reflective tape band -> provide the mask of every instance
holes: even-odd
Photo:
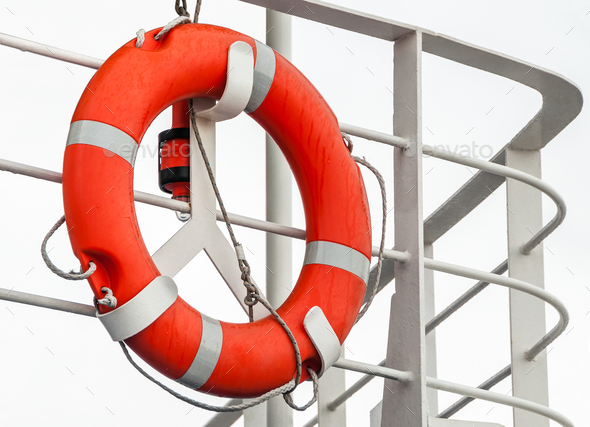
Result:
[[[105,156],[110,157],[117,155],[127,161],[133,168],[138,148],[138,145],[133,138],[126,133],[115,127],[104,123],[88,120],[80,120],[71,124],[67,140],[66,147],[75,144],[81,144],[94,146],[102,148]]]
[[[314,264],[321,264],[339,268],[347,271],[359,277],[367,284],[369,276],[370,266],[370,262],[367,257],[355,249],[336,243],[325,241],[314,241],[307,244],[303,265]]]
[[[249,114],[255,111],[262,103],[265,99],[273,82],[276,68],[276,60],[274,50],[268,46],[256,40],[256,60],[254,68],[254,77],[252,94],[248,103],[244,111]]]
[[[96,315],[102,323],[114,341],[122,341],[135,335],[150,325],[156,320],[176,301],[178,294],[178,290],[176,284],[170,277],[164,276],[158,276],[132,299],[123,305],[108,313],[103,314],[97,313]]]
[[[202,334],[200,344],[196,355],[191,365],[185,374],[176,381],[194,390],[201,388],[208,380],[216,367],[221,352],[223,341],[223,334],[220,322],[201,313],[202,325]]]

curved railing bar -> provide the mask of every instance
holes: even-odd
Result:
[[[525,357],[529,360],[533,359],[544,349],[560,335],[564,332],[569,322],[569,314],[564,304],[555,296],[543,289],[523,281],[470,268],[427,258],[424,258],[424,267],[429,269],[451,274],[492,283],[525,292],[542,300],[553,306],[559,314],[560,318],[556,326],[552,329],[536,344],[525,352]]]
[[[482,383],[476,388],[484,390],[489,390],[493,387],[498,384],[506,378],[510,376],[512,372],[512,365],[507,365],[507,366]],[[466,406],[476,398],[464,396],[451,405],[446,409],[439,413],[435,418],[448,418],[455,414]]]
[[[546,417],[560,424],[564,427],[575,427],[572,421],[560,413],[550,408],[537,403],[520,398],[477,388],[458,384],[436,378],[426,377],[426,386],[432,388],[439,390],[493,402],[529,411]]]
[[[424,154],[467,166],[473,167],[484,171],[514,179],[530,185],[536,188],[551,198],[555,203],[557,207],[557,212],[554,218],[550,221],[536,234],[527,242],[522,245],[520,249],[523,254],[527,255],[562,223],[566,214],[566,207],[565,202],[559,193],[552,187],[540,179],[521,171],[505,166],[473,158],[457,156],[447,151],[434,147],[424,145],[422,149]]]
[[[429,334],[431,332],[460,308],[468,302],[480,292],[488,286],[490,282],[479,281],[444,309],[427,323],[425,329],[425,334]],[[500,275],[504,273],[508,270],[508,260],[506,260],[493,270],[490,273]]]

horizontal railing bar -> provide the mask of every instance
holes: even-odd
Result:
[[[62,175],[61,173],[41,168],[20,163],[3,159],[0,159],[0,171],[4,171],[16,174],[27,176],[60,184],[62,183]]]
[[[207,421],[207,423],[202,427],[228,427],[232,425],[243,415],[243,411],[235,411],[231,412],[222,412],[218,413]],[[232,399],[222,406],[226,407],[238,405],[243,403],[243,399]]]
[[[544,349],[560,335],[564,332],[569,322],[569,314],[564,304],[555,296],[543,289],[523,281],[470,268],[427,258],[424,258],[424,267],[429,269],[459,276],[488,282],[525,292],[538,298],[553,306],[558,312],[560,317],[556,326],[551,330],[535,345],[525,352],[525,356],[528,360],[532,360]]]
[[[317,425],[318,423],[318,416],[316,415],[303,425],[302,427],[313,427]]]
[[[557,212],[554,218],[550,221],[536,234],[527,242],[522,245],[520,249],[523,254],[528,255],[537,246],[563,222],[566,214],[566,206],[565,202],[559,193],[549,185],[540,179],[524,172],[502,165],[468,157],[457,156],[445,150],[425,145],[423,148],[423,153],[435,157],[456,163],[486,171],[491,173],[520,181],[536,188],[551,198],[555,203],[557,207]]]
[[[498,383],[509,375],[511,371],[511,366],[509,365],[477,388],[454,383],[436,378],[426,377],[426,385],[431,388],[458,394],[462,394],[468,398],[480,399],[518,408],[539,414],[547,417],[559,423],[565,427],[574,427],[573,423],[563,415],[552,409],[534,402],[529,401],[519,398],[489,391],[489,388]],[[399,371],[380,366],[386,362],[382,361],[378,366],[374,365],[370,365],[370,370],[357,369],[360,362],[350,361],[341,358],[333,365],[339,368],[353,370],[359,372],[369,372],[371,377],[377,376],[381,376],[399,381],[400,374],[405,374],[409,379],[414,375],[410,372]],[[347,390],[329,405],[329,409],[333,410],[371,380],[365,376],[358,381],[354,386]],[[317,424],[317,419],[313,417],[305,426],[311,427]]]
[[[439,390],[453,393],[484,400],[512,407],[521,409],[544,416],[560,424],[564,427],[575,427],[571,420],[558,412],[550,408],[537,403],[520,398],[506,395],[477,388],[463,385],[435,378],[426,377],[426,386],[432,388]]]
[[[0,299],[13,302],[21,303],[34,306],[62,311],[87,316],[92,317],[96,317],[96,308],[93,306],[44,296],[0,288]]]
[[[511,375],[512,370],[512,366],[508,365],[500,371],[478,386],[477,388],[484,390],[489,390],[493,387],[498,384],[506,378]],[[466,406],[470,403],[476,399],[472,397],[463,397],[454,403],[446,409],[436,416],[439,418],[448,418],[455,414]]]
[[[249,228],[294,238],[296,239],[305,240],[305,230],[231,213],[228,213],[228,217],[233,224]],[[58,183],[62,183],[62,173],[6,160],[0,158],[0,170]],[[185,213],[190,213],[190,206],[188,203],[152,194],[139,191],[134,191],[134,199],[139,202],[151,205]],[[409,259],[410,255],[407,251],[398,251],[390,249],[384,249],[384,258],[405,262]],[[380,249],[376,246],[372,246],[372,256],[378,256]],[[216,210],[216,219],[219,221],[224,221],[221,211]]]
[[[348,399],[357,392],[361,389],[373,379],[376,377],[371,374],[366,374],[354,384],[343,392],[343,393],[331,402],[327,406],[330,411],[334,411]],[[377,366],[383,367],[385,364],[385,360],[382,360]]]
[[[409,382],[414,380],[414,374],[411,372],[397,370],[379,365],[367,364],[367,363],[340,358],[332,366],[342,369],[350,370],[362,373],[369,374],[402,382]]]
[[[340,122],[339,125],[341,131],[347,134],[369,140],[400,148],[407,148],[410,146],[410,142],[404,138],[356,126]]]
[[[21,50],[21,51],[28,52],[47,57],[63,61],[90,68],[97,69],[101,66],[104,61],[96,58],[77,53],[29,40],[20,38],[6,34],[0,32],[0,45],[3,45]]]
[[[401,262],[405,262],[409,260],[411,256],[408,251],[399,251],[391,249],[384,249],[383,254],[383,258],[397,261]],[[372,246],[372,256],[376,258],[379,254],[379,248],[376,246]]]
[[[479,281],[472,287],[428,322],[425,328],[425,333],[427,334],[431,332],[444,321],[489,285],[489,282]],[[508,270],[508,261],[506,260],[490,272],[494,274],[500,275],[504,273]]]
[[[253,218],[231,213],[227,213],[231,223],[237,225],[281,235],[298,239],[305,240],[305,230]],[[190,213],[190,207],[189,203],[171,199],[153,194],[143,192],[135,191],[134,194],[136,201],[147,204],[185,213]],[[217,221],[224,221],[222,212],[216,209],[216,217]]]

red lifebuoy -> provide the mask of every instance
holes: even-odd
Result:
[[[371,255],[370,221],[368,204],[360,171],[343,143],[335,115],[313,85],[289,62],[266,46],[245,35],[223,28],[206,25],[186,24],[174,29],[157,42],[153,37],[160,29],[146,33],[144,46],[136,48],[134,39],[116,51],[100,68],[88,84],[74,112],[64,158],[63,187],[65,213],[72,247],[85,270],[91,260],[98,268],[88,281],[97,298],[103,298],[102,287],[110,287],[119,302],[116,310],[101,306],[110,322],[123,330],[115,333],[144,360],[164,375],[191,387],[224,397],[250,397],[259,395],[286,383],[294,377],[295,359],[291,343],[282,328],[270,316],[252,323],[240,324],[221,322],[207,317],[173,294],[174,282],[160,275],[143,242],[135,214],[133,195],[133,168],[135,152],[151,122],[167,107],[184,99],[204,97],[219,99],[225,86],[229,46],[237,41],[247,42],[254,50],[257,70],[267,82],[266,87],[256,88],[246,112],[270,134],[285,155],[299,187],[306,218],[306,260],[293,292],[278,311],[293,332],[300,347],[303,364],[303,380],[308,378],[306,366],[318,372],[321,361],[303,326],[303,318],[312,306],[320,306],[341,343],[351,330],[365,294]],[[114,314],[124,307],[134,309],[140,326],[129,326]],[[151,306],[156,306],[157,319],[149,319]]]

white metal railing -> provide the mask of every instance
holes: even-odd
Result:
[[[527,352],[526,356],[529,360],[535,357],[565,330],[569,317],[566,308],[561,301],[546,291],[528,283],[495,274],[425,258],[424,266],[431,269],[478,280],[488,283],[493,283],[519,290],[535,296],[554,306],[560,315],[559,323]],[[549,195],[558,207],[558,215],[529,242],[537,241],[536,237],[544,231],[544,236],[538,241],[540,242],[562,222],[565,214],[565,204],[559,194],[551,187],[542,181],[525,173],[504,166],[469,158],[456,158],[444,151],[425,147],[423,153],[512,178],[528,183]],[[0,289],[0,299],[12,301],[94,317],[95,310],[93,306],[3,289]],[[305,239],[305,231],[295,228],[234,214],[229,214],[232,222],[238,225],[299,239]],[[333,366],[398,380],[409,381],[412,373],[393,370],[389,368],[341,359]],[[61,184],[61,173],[5,160],[0,160],[0,170],[24,175]],[[136,201],[172,210],[184,212],[189,212],[188,203],[177,201],[143,192],[134,191]],[[378,133],[354,126],[344,125],[342,129],[351,135],[383,139]],[[387,250],[384,257],[404,262],[409,255],[405,252]],[[221,212],[217,212],[217,219],[222,221]],[[378,248],[373,247],[374,256],[378,253]],[[435,383],[436,384],[455,384],[447,382]],[[404,142],[400,137],[395,143]]]
[[[514,279],[465,267],[425,258],[423,263],[426,268],[513,288],[533,295],[554,306],[560,315],[560,319],[557,325],[526,353],[528,360],[533,359],[565,330],[569,317],[565,305],[558,299],[546,291],[528,283]],[[519,180],[530,184],[547,194],[553,199],[558,207],[558,215],[538,233],[545,232],[539,243],[562,222],[565,214],[565,204],[559,194],[551,187],[542,181],[525,173],[500,165],[468,158],[457,159],[446,152],[425,147],[424,153]],[[94,317],[95,310],[93,306],[3,289],[0,289],[0,299],[12,301]],[[305,239],[305,231],[295,228],[230,213],[230,220],[238,225],[300,239]],[[340,359],[334,366],[340,368],[403,381],[411,381],[413,374],[380,366]],[[0,160],[0,170],[7,171],[53,182],[61,183],[61,173],[5,160]],[[519,399],[510,397],[503,403],[545,415],[565,426],[574,426],[568,419],[546,407]],[[134,196],[137,201],[177,211],[189,212],[188,203],[176,201],[152,194],[135,191]],[[432,387],[447,390],[471,390],[471,397],[480,398],[483,394],[492,392],[432,378],[428,378]],[[365,136],[382,137],[362,128],[344,125],[344,128],[352,135],[361,134]],[[405,252],[388,250],[384,257],[404,262],[409,255]],[[221,212],[217,212],[217,220],[223,220]],[[539,406],[550,412],[539,412]],[[491,398],[486,400],[502,403]],[[372,252],[378,252],[378,248],[374,247]],[[536,241],[537,235],[529,242]],[[352,396],[353,392],[345,398]]]
[[[531,175],[515,169],[502,165],[468,157],[456,156],[444,150],[428,146],[423,146],[423,153],[441,159],[486,171],[491,173],[520,181],[536,188],[551,198],[555,203],[557,207],[557,212],[554,218],[548,223],[527,242],[521,246],[521,252],[526,255],[530,254],[533,250],[538,245],[562,223],[565,217],[566,211],[566,207],[565,202],[559,193],[549,185],[543,181]]]
[[[565,307],[558,299],[542,289],[522,281],[431,259],[424,259],[424,267],[430,269],[479,280],[483,283],[492,283],[526,292],[539,298],[555,307],[560,316],[558,324],[537,343],[526,352],[527,359],[531,360],[564,331],[568,321],[568,315]],[[454,156],[446,151],[424,145],[422,153],[521,181],[538,189],[549,196],[557,205],[557,215],[525,244],[521,248],[522,254],[528,254],[554,230],[560,225],[564,218],[566,210],[564,201],[554,189],[536,177],[508,167],[475,159]],[[433,388],[515,407],[541,414],[567,427],[574,427],[570,420],[550,408],[515,397],[502,395],[478,388],[469,387],[434,378],[427,377],[427,385]],[[0,33],[0,44],[52,58],[96,69],[104,62],[99,59]],[[10,290],[0,290],[0,299],[8,300],[90,316],[94,316],[94,307]],[[238,225],[299,239],[305,239],[305,231],[295,228],[230,213],[230,221]],[[394,370],[385,367],[340,359],[335,366],[345,369],[354,370],[397,380],[412,381],[412,373]],[[411,142],[403,138],[341,123],[341,130],[349,134],[393,146],[406,149],[412,146]],[[0,169],[54,182],[62,182],[60,173],[4,160],[0,160]],[[189,212],[188,204],[163,197],[136,191],[134,195],[136,201],[182,212]],[[345,401],[369,381],[366,376],[330,404],[334,409]],[[384,257],[402,262],[406,261],[410,255],[406,252],[388,250]],[[458,302],[448,316],[461,306]],[[372,253],[376,254],[375,246]],[[221,213],[216,215],[220,219]]]

